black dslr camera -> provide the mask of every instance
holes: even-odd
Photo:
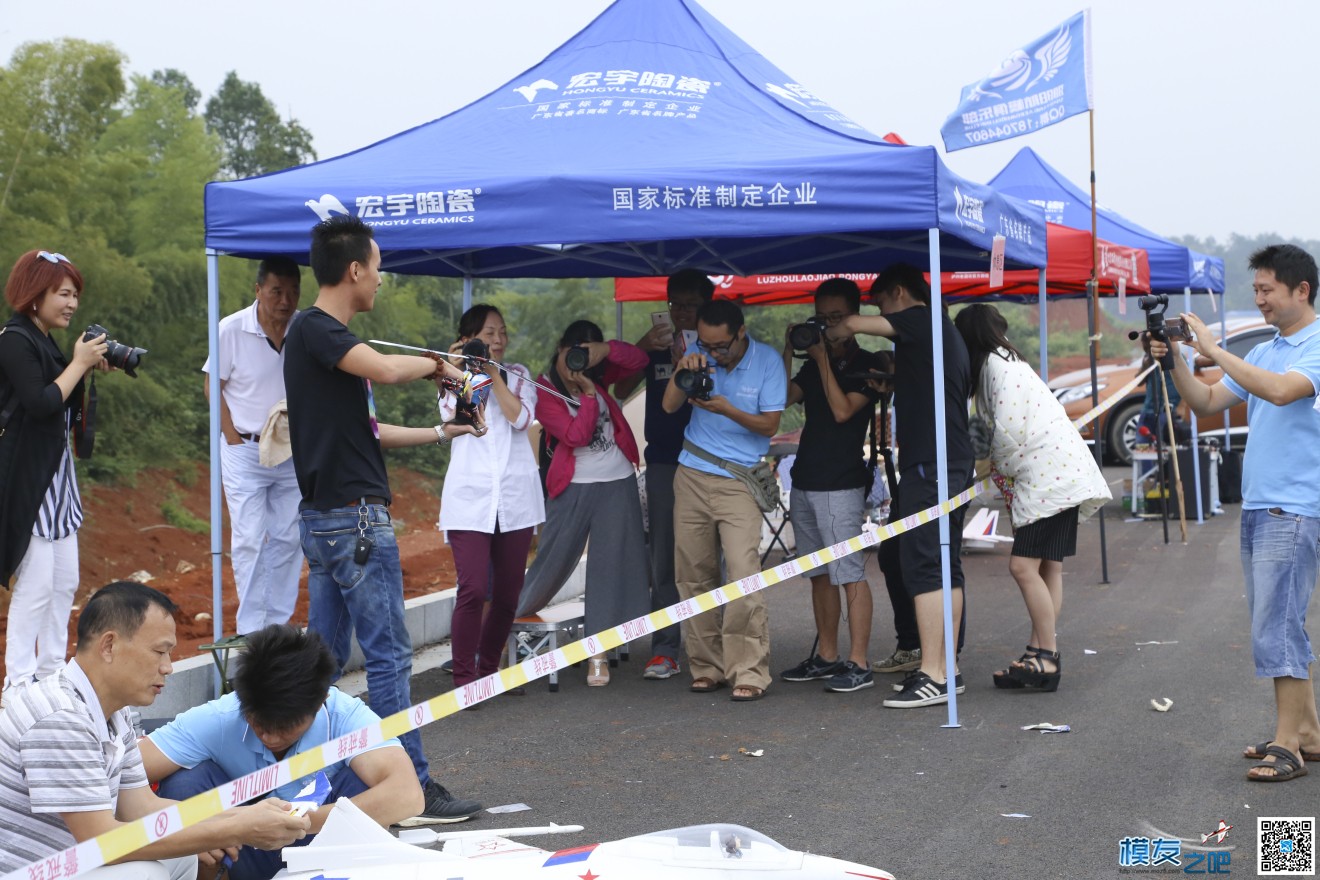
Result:
[[[688,398],[708,401],[714,391],[714,380],[710,373],[704,370],[699,371],[695,370],[681,369],[674,374],[674,383]]]
[[[1146,332],[1150,337],[1167,343],[1171,339],[1177,339],[1181,341],[1190,341],[1192,337],[1189,329],[1181,318],[1165,319],[1165,313],[1169,303],[1167,294],[1152,294],[1139,297],[1138,302],[1139,307],[1146,312]],[[1168,370],[1173,368],[1173,355],[1171,351],[1159,361],[1163,369]],[[1128,335],[1131,340],[1139,339],[1140,331],[1130,331]]]
[[[565,355],[565,365],[570,372],[581,372],[587,369],[590,361],[590,356],[589,351],[585,345],[574,345],[566,350]]]
[[[109,336],[108,330],[98,324],[91,324],[87,328],[83,337],[84,341],[89,341],[103,335],[106,336],[107,350],[104,357],[107,363],[112,367],[123,370],[128,376],[136,378],[136,369],[139,365],[142,357],[149,352],[145,349],[129,346],[119,342]]]
[[[473,338],[464,343],[460,351],[460,355],[465,358],[464,367],[467,371],[476,373],[484,371],[484,361],[489,359],[489,347],[480,339]]]
[[[813,346],[822,342],[827,328],[826,322],[817,316],[813,316],[802,323],[794,325],[789,329],[789,343],[795,351],[804,351]]]

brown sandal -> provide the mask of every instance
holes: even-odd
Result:
[[[752,686],[747,686],[741,685],[735,687],[733,692],[730,697],[730,701],[744,702],[760,700],[765,696],[765,689]],[[750,693],[739,694],[738,691],[745,691]]]
[[[724,687],[724,682],[719,682],[707,677],[698,677],[691,682],[689,690],[698,693],[710,693],[718,690]]]

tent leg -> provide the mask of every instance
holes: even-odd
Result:
[[[1201,470],[1199,456],[1199,435],[1197,417],[1189,408],[1190,417],[1193,476],[1195,487],[1196,509],[1196,520],[1198,524],[1204,524]],[[1191,287],[1184,287],[1184,310],[1192,312]]]
[[[931,294],[930,313],[932,332],[934,413],[936,432],[937,499],[942,506],[949,498],[947,432],[944,388],[945,384],[942,300],[939,229],[929,229],[929,255],[931,279]],[[938,518],[941,561],[941,581],[943,600],[943,623],[946,671],[946,685],[948,689],[948,720],[944,728],[959,728],[955,682],[956,668],[956,641],[952,609],[950,516],[946,514]]]
[[[218,251],[206,248],[207,267],[208,355],[214,368],[208,374],[209,396],[210,524],[210,550],[212,569],[212,617],[213,641],[219,641],[223,636],[223,606],[222,583],[223,545],[222,489],[220,463],[221,422],[220,413],[220,381],[218,363],[220,307],[219,300]],[[221,696],[223,684],[217,668],[214,684],[214,695]]]
[[[1104,506],[1097,511],[1097,520],[1099,525],[1101,558],[1101,583],[1109,584],[1108,571],[1106,526]],[[1097,321],[1098,301],[1098,286],[1094,278],[1087,284],[1091,306],[1087,309],[1088,317],[1088,334],[1093,341],[1098,333]],[[1098,404],[1098,367],[1097,362],[1098,342],[1092,341],[1089,347],[1089,356],[1093,406]],[[1103,434],[1098,423],[1094,429],[1095,439],[1093,447],[1097,466],[1103,468]]]
[[[1042,381],[1048,385],[1049,378],[1048,357],[1048,315],[1046,269],[1039,269],[1038,292],[1039,330],[1039,344],[1040,360],[1039,373]]]
[[[1229,409],[1225,409],[1223,414],[1224,428],[1224,438],[1223,447],[1226,452],[1231,451],[1232,447],[1231,434],[1231,421]],[[1226,340],[1227,336],[1227,290],[1221,298],[1220,307],[1221,340]],[[1207,290],[1208,295],[1213,299],[1214,291]]]
[[[463,278],[462,311],[464,313],[472,307],[473,289],[473,280],[471,275],[465,275]]]

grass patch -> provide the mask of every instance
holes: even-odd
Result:
[[[210,525],[207,521],[195,516],[184,507],[177,496],[171,495],[162,503],[160,510],[162,516],[167,524],[197,534],[210,534]]]

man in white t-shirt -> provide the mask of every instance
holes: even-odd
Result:
[[[297,313],[300,290],[300,268],[288,257],[274,257],[261,261],[257,274],[254,303],[220,321],[218,358],[221,393],[221,470],[231,527],[231,558],[239,602],[235,633],[242,634],[259,631],[269,624],[287,623],[293,614],[303,560],[298,529],[298,506],[301,498],[291,457],[270,468],[260,462],[260,438],[271,410],[285,398],[283,371],[285,332]],[[210,359],[202,369],[210,374]],[[206,387],[209,401],[209,376]]]
[[[0,874],[36,865],[27,875],[53,878],[79,870],[76,856],[62,852],[174,804],[156,795],[149,786],[128,707],[151,705],[171,671],[170,655],[176,644],[174,605],[164,594],[142,584],[124,581],[111,584],[95,592],[79,616],[76,656],[55,674],[11,690],[0,718]],[[244,845],[274,852],[306,836],[311,820],[291,813],[287,801],[269,797],[253,805],[236,807],[136,850],[113,864],[83,874],[90,880],[194,880],[199,860],[212,867]]]

